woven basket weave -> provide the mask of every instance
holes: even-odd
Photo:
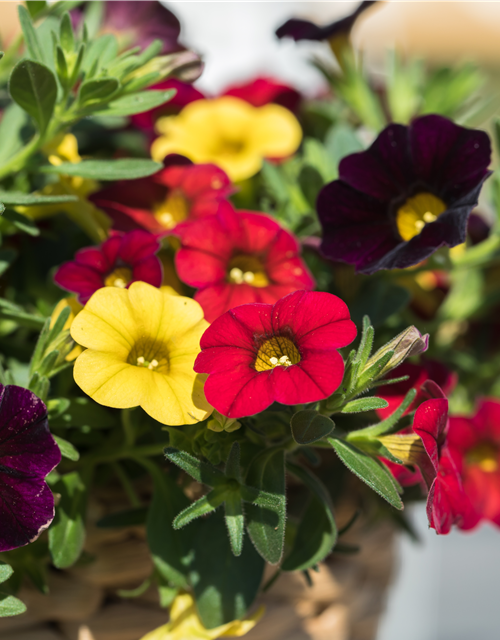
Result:
[[[49,595],[43,595],[27,584],[18,594],[28,607],[27,613],[17,617],[0,619],[0,639],[5,640],[138,640],[148,632],[166,623],[168,619],[168,611],[159,607],[156,588],[151,588],[138,598],[123,600],[117,594],[117,590],[135,588],[150,575],[153,568],[145,538],[145,527],[131,527],[117,530],[99,529],[90,525],[84,549],[96,559],[86,564],[64,571],[48,570]],[[266,616],[245,638],[249,640],[375,640],[379,618],[384,608],[387,589],[393,572],[394,558],[394,531],[387,521],[373,526],[359,521],[342,540],[360,545],[362,550],[354,555],[334,555],[315,572],[311,572],[314,586],[308,587],[302,574],[282,574],[269,591],[258,602],[266,605]],[[90,504],[90,521],[96,521],[111,508],[119,510],[121,498],[114,490],[94,501]],[[275,568],[269,567],[264,580],[273,575]],[[353,508],[345,510],[346,519]]]

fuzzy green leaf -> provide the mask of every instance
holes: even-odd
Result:
[[[4,582],[10,578],[13,574],[14,573],[12,567],[6,563],[0,562],[0,583]]]
[[[27,611],[26,605],[17,598],[13,596],[5,594],[0,594],[0,617],[7,617],[19,615]]]
[[[310,444],[327,436],[333,431],[335,424],[330,418],[312,410],[303,410],[294,414],[291,419],[291,429],[294,440],[299,444],[306,445]]]
[[[74,176],[104,181],[135,179],[150,176],[158,172],[164,166],[159,163],[146,159],[124,158],[126,159],[108,160],[84,160],[78,163],[62,163],[56,166],[48,165],[44,165],[41,170],[45,173],[50,173]]]
[[[68,195],[54,196],[50,196],[40,195],[35,193],[29,194],[14,191],[10,192],[0,191],[0,202],[6,205],[13,206],[23,206],[38,205],[55,204],[71,202],[75,202],[79,199],[75,196]]]
[[[244,524],[245,524],[241,499],[238,493],[234,492],[226,496],[225,503],[225,519],[232,551],[235,556],[240,556],[242,552],[243,546]]]
[[[88,80],[81,85],[78,98],[80,103],[86,105],[91,102],[100,102],[108,99],[119,89],[120,84],[117,78],[110,77],[92,80]]]
[[[145,112],[162,105],[169,101],[175,94],[175,90],[168,90],[164,91],[154,90],[149,90],[124,96],[113,101],[104,108],[94,112],[94,115],[121,116],[127,116]]]
[[[29,218],[28,217],[8,208],[3,214],[3,218],[7,220],[17,229],[32,236],[37,236],[41,233],[34,221]]]
[[[48,67],[41,63],[30,60],[21,60],[14,68],[10,77],[9,88],[13,100],[31,116],[36,123],[41,134],[45,131],[52,117],[57,97],[57,83],[54,75]]]
[[[175,517],[173,524],[174,529],[178,529],[182,528],[194,520],[213,511],[223,503],[228,496],[225,488],[218,488],[211,491],[210,493],[191,504]]]
[[[226,477],[223,472],[217,469],[208,463],[200,460],[184,451],[180,451],[173,448],[169,447],[164,450],[166,458],[177,465],[197,481],[211,487],[226,483]]]
[[[58,436],[53,435],[54,439],[59,447],[62,456],[72,461],[79,461],[80,455],[76,448],[68,441]]]
[[[29,11],[24,6],[20,5],[18,8],[18,13],[19,19],[23,33],[28,56],[34,60],[43,61],[43,55],[40,43],[35,29],[32,22]]]
[[[341,413],[357,413],[371,411],[373,410],[386,408],[388,406],[388,402],[382,398],[374,397],[370,396],[370,397],[359,398],[348,403],[342,408]]]

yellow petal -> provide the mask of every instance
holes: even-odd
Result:
[[[255,117],[252,134],[249,138],[249,142],[251,146],[259,150],[264,157],[277,158],[286,157],[297,151],[302,139],[302,131],[299,123],[295,116],[286,108],[276,104],[269,104],[258,109]]]
[[[104,287],[95,292],[86,305],[84,309],[74,320],[71,327],[71,335],[78,344],[91,349],[112,353],[125,362],[138,336],[138,329],[130,302],[127,290],[114,287]]]

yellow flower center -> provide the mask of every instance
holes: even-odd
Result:
[[[301,359],[300,353],[292,340],[286,337],[280,336],[274,336],[263,343],[259,348],[255,362],[254,367],[258,372],[273,369],[278,366],[287,367],[299,363]]]
[[[493,445],[489,443],[480,443],[468,452],[467,459],[468,464],[479,466],[481,470],[489,473],[497,471],[498,467],[498,449]]]
[[[172,189],[168,194],[166,198],[163,202],[156,205],[153,208],[154,215],[157,221],[166,229],[172,229],[179,223],[183,221],[188,217],[189,211],[189,203],[181,190],[177,189]]]
[[[408,241],[420,233],[426,224],[434,222],[438,217],[442,213],[447,209],[446,204],[438,197],[428,192],[423,192],[411,197],[398,209],[396,216],[396,222],[399,233],[403,240]]]
[[[127,359],[128,363],[136,366],[149,369],[149,370],[161,373],[168,373],[170,367],[168,347],[163,343],[142,338],[138,340],[130,352]]]
[[[129,284],[132,279],[132,272],[130,268],[126,267],[119,267],[113,271],[106,277],[104,282],[105,286],[112,286],[120,288],[125,288]]]
[[[230,262],[228,269],[228,281],[235,284],[241,284],[245,283],[258,288],[262,288],[269,285],[269,280],[262,264],[260,260],[253,256],[242,255],[234,257]]]

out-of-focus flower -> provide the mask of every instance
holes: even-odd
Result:
[[[143,282],[133,282],[128,289],[107,287],[97,290],[71,324],[71,333],[73,339],[87,349],[75,360],[74,379],[82,390],[99,403],[113,408],[128,408],[139,406],[158,422],[169,425],[193,424],[208,417],[211,411],[203,391],[204,377],[193,372],[194,361],[200,350],[199,341],[208,324],[203,318],[203,312],[199,304],[192,299],[170,294]]]
[[[98,247],[89,247],[79,250],[75,255],[75,260],[61,265],[54,275],[54,281],[62,288],[77,294],[81,304],[85,304],[95,291],[103,287],[111,287],[128,288],[132,282],[142,281],[159,288],[162,283],[162,264],[156,254],[160,247],[160,243],[154,235],[142,230],[135,230],[125,234],[115,234]]]
[[[138,2],[131,2],[127,0],[104,1],[104,17],[100,33],[110,33],[116,36],[121,50],[136,46],[146,48],[156,39],[162,40],[162,54],[172,53],[185,49],[178,41],[180,33],[180,23],[174,14],[163,5],[155,0],[142,0]],[[74,26],[78,26],[83,19],[84,5],[75,9],[71,13]]]
[[[79,303],[75,297],[69,296],[59,301],[55,307],[51,315],[50,328],[52,328],[63,309],[70,307],[70,313],[66,322],[64,325],[62,330],[69,330],[76,315],[83,309],[83,305]],[[74,347],[65,357],[66,361],[70,362],[76,359],[84,349],[79,345],[75,345]]]
[[[212,322],[223,313],[238,305],[255,302],[274,303],[285,295],[299,289],[311,290],[314,286],[314,281],[305,264],[299,256],[300,250],[297,240],[276,222],[264,214],[242,211],[235,211],[229,203],[224,203],[217,215],[177,227],[176,232],[181,238],[181,247],[174,259],[180,279],[198,290],[194,298],[202,305],[207,321]]]
[[[160,135],[152,144],[151,152],[154,159],[161,161],[170,153],[176,153],[184,155],[196,163],[207,163],[212,162],[220,166],[235,181],[243,180],[252,176],[260,170],[264,158],[284,158],[293,154],[299,147],[302,137],[301,127],[294,115],[288,109],[276,104],[268,104],[262,107],[254,107],[241,99],[230,96],[226,96],[210,100],[199,100],[186,106],[178,116],[158,119],[157,128]]]
[[[61,454],[48,428],[46,405],[29,390],[14,385],[0,386],[0,516],[1,520],[0,537],[0,551],[4,552],[25,545],[34,540],[49,526],[54,516],[54,498],[44,479],[61,460]]]
[[[204,387],[207,398],[220,413],[232,419],[260,413],[274,402],[290,405],[319,401],[331,395],[340,385],[344,372],[344,363],[338,349],[348,345],[356,337],[356,327],[350,319],[349,310],[343,301],[330,293],[298,291],[286,296],[273,305],[256,303],[239,306],[221,315],[205,332],[200,343],[202,351],[196,359],[195,371],[210,374]]]
[[[381,269],[406,268],[422,261],[443,245],[453,247],[465,241],[468,217],[475,205],[483,182],[488,175],[491,151],[488,135],[484,132],[464,128],[441,116],[429,115],[415,119],[410,126],[390,124],[378,137],[368,150],[345,157],[339,165],[339,179],[325,186],[319,194],[317,206],[324,233],[322,252],[329,258],[355,264],[358,272],[371,273]]]
[[[228,197],[233,190],[228,176],[217,166],[210,164],[197,165],[185,164],[169,166],[149,178],[119,182],[94,194],[92,200],[98,207],[103,209],[111,218],[115,229],[125,231],[141,228],[157,234],[164,234],[174,229],[178,223],[216,214],[221,201]]]
[[[260,607],[254,614],[243,620],[236,620],[212,629],[205,629],[196,611],[194,600],[190,594],[182,593],[176,597],[170,611],[170,621],[165,625],[147,634],[140,640],[214,640],[218,638],[243,636],[251,630],[264,614],[264,608]]]
[[[66,202],[68,203],[15,207],[19,212],[34,220],[51,216],[60,213],[64,213],[95,241],[100,242],[106,239],[110,223],[109,218],[89,201],[87,197],[98,189],[98,185],[95,181],[80,177],[59,175],[58,181],[47,185],[39,192],[43,195],[69,195],[78,197],[77,202]],[[73,134],[67,134],[62,138],[58,138],[43,150],[48,154],[48,160],[52,165],[57,166],[65,162],[77,163],[81,161],[76,138]]]
[[[382,420],[394,412],[401,403],[408,391],[412,388],[417,389],[417,395],[405,413],[409,413],[417,408],[422,401],[428,398],[427,391],[421,387],[428,380],[432,380],[443,390],[444,395],[449,395],[457,383],[457,375],[449,370],[445,365],[438,361],[422,358],[421,363],[417,364],[405,362],[392,371],[386,376],[387,380],[408,376],[408,380],[380,387],[377,396],[382,398],[388,402],[388,406],[383,409],[378,409],[377,413]]]
[[[448,437],[449,447],[461,475],[464,490],[473,507],[475,514],[461,525],[461,529],[469,529],[473,527],[482,519],[488,520],[500,526],[500,401],[492,399],[486,399],[481,401],[475,416],[469,417],[451,416]]]

